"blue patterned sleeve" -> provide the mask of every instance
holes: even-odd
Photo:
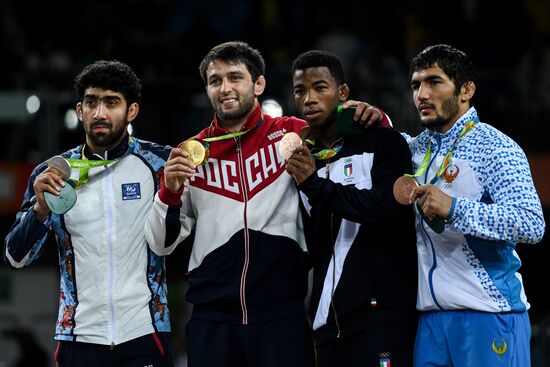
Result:
[[[524,243],[536,243],[542,240],[545,228],[545,223],[540,200],[535,188],[527,159],[523,151],[517,144],[507,137],[501,133],[491,136],[492,142],[485,145],[491,147],[489,154],[482,154],[486,157],[473,167],[484,187],[484,192],[481,202],[464,198],[457,198],[455,209],[450,220],[452,226],[464,234],[491,240],[500,240]]]

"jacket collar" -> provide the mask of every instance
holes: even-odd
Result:
[[[454,142],[458,137],[466,125],[471,121],[479,122],[479,120],[476,109],[472,106],[470,109],[457,120],[451,129],[444,133],[440,133],[429,129],[427,129],[428,135],[431,140],[445,141],[449,141]]]
[[[113,149],[105,152],[105,154],[103,157],[97,154],[92,153],[90,149],[87,144],[83,144],[82,151],[82,157],[92,160],[101,160],[108,159],[110,160],[119,158],[123,156],[128,151],[131,139],[132,141],[133,139],[129,137],[124,139]]]
[[[241,131],[246,131],[255,128],[260,122],[263,118],[263,113],[259,104],[258,104],[250,114],[241,128]],[[220,125],[220,120],[219,116],[215,113],[211,126],[209,134],[211,136],[218,136],[223,135],[228,133],[229,131],[224,128]]]

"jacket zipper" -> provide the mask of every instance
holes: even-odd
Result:
[[[340,338],[341,332],[340,326],[338,321],[338,317],[334,303],[335,284],[336,268],[335,245],[335,240],[333,230],[333,214],[331,211],[330,226],[330,237],[332,244],[332,258],[333,262],[332,273],[331,301],[331,308],[333,312],[335,320],[335,324],[337,329],[337,338]],[[327,159],[326,164],[326,173],[325,178],[330,180],[330,159]]]
[[[246,277],[249,264],[249,235],[247,223],[247,204],[248,200],[244,175],[244,168],[241,145],[240,137],[235,137],[236,145],[236,150],[238,159],[240,184],[243,195],[244,209],[243,215],[244,229],[244,262],[241,275],[240,288],[240,298],[242,313],[242,324],[247,326],[248,322],[245,288],[246,290]]]
[[[106,220],[108,231],[108,240],[109,262],[109,301],[111,321],[111,349],[114,348],[116,337],[116,319],[114,301],[115,266],[114,256],[113,239],[112,237],[113,233],[112,222],[113,224],[113,202],[112,191],[110,190],[111,184],[111,177],[108,172],[105,172],[106,181],[107,209],[107,216]],[[105,171],[109,171],[110,167],[105,167]]]
[[[439,309],[443,309],[440,305],[437,299],[433,282],[433,274],[436,270],[437,266],[436,250],[431,238],[424,226],[424,222],[421,220],[420,224],[424,233],[429,241],[429,246],[430,244],[433,260],[433,262],[428,274],[428,280],[430,292],[433,300],[435,304]],[[425,173],[424,180],[426,184],[430,184],[428,180],[429,167],[434,163],[437,156],[442,147],[442,141],[440,137],[436,135],[435,139],[437,144],[437,148],[435,152],[434,151],[434,156],[429,163],[428,168]]]

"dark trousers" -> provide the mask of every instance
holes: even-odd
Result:
[[[416,329],[412,327],[382,326],[378,326],[336,339],[316,346],[318,367],[347,367],[382,366],[401,367],[411,367],[413,364],[413,355]]]
[[[222,323],[192,318],[187,325],[188,357],[188,367],[314,367],[314,349],[312,335],[309,323],[305,317],[277,320],[263,323],[243,325]]]
[[[56,367],[173,367],[174,365],[170,333],[157,333],[147,335],[116,345],[112,349],[111,346],[87,343],[67,341],[59,341],[56,354]]]

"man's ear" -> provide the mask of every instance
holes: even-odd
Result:
[[[130,123],[136,118],[139,112],[139,107],[138,103],[135,103],[135,102],[131,104],[128,109],[127,120]]]
[[[83,117],[82,106],[82,102],[78,102],[75,109],[76,111],[77,116],[79,121],[82,122]]]
[[[260,96],[264,91],[265,90],[266,82],[265,77],[262,75],[260,75],[254,84],[254,93],[256,97]]]
[[[470,101],[473,97],[475,93],[476,89],[475,83],[471,81],[466,83],[461,87],[460,96],[459,95],[461,103],[466,103]]]
[[[340,103],[344,103],[347,99],[349,95],[349,88],[347,84],[345,82],[338,87],[338,95],[339,101]]]

